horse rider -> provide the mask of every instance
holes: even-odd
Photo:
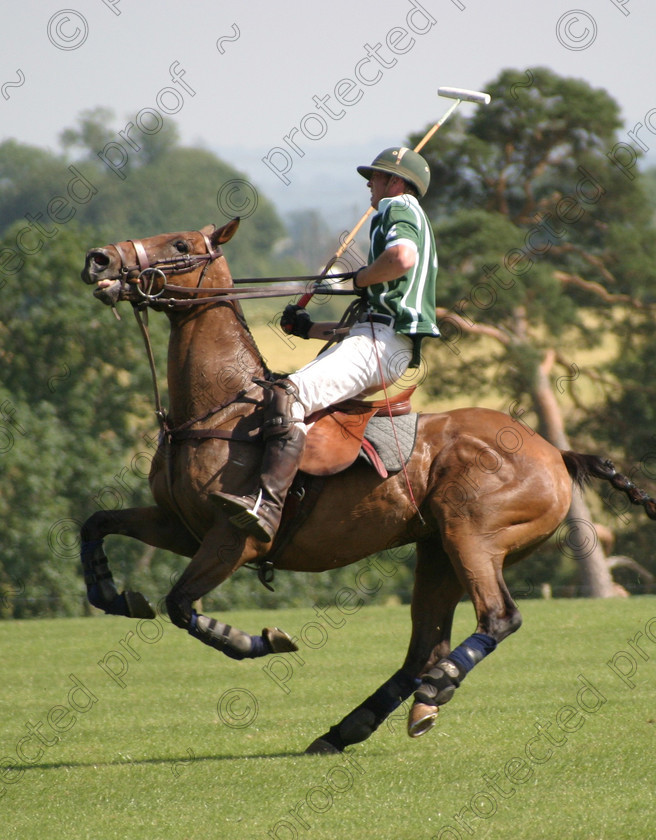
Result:
[[[347,399],[370,394],[402,377],[408,367],[419,367],[421,340],[440,335],[435,323],[437,258],[432,228],[418,201],[428,191],[430,170],[423,157],[404,146],[383,150],[369,166],[357,166],[358,173],[366,178],[375,214],[371,222],[368,264],[357,271],[353,279],[354,290],[362,296],[358,316],[348,333],[303,368],[271,384],[265,393],[264,450],[259,493],[242,497],[220,492],[211,494],[228,513],[232,524],[264,542],[272,542],[278,528],[285,499],[300,463],[306,440],[305,418],[318,410]],[[335,323],[313,321],[305,309],[290,303],[281,315],[281,328],[297,337],[325,339],[334,335]]]

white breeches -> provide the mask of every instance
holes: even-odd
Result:
[[[394,327],[383,324],[366,323],[356,323],[345,338],[332,346],[310,363],[287,377],[298,389],[300,402],[294,404],[293,415],[300,420],[318,410],[346,399],[356,397],[361,398],[382,389],[383,377],[386,386],[391,384],[404,374],[412,357],[413,343],[408,336],[394,333]]]

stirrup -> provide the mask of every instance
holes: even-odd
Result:
[[[260,519],[250,511],[244,511],[229,518],[229,522],[237,528],[254,537],[262,542],[272,542],[272,536],[264,527]]]
[[[245,507],[243,497],[227,497],[229,494],[212,494],[229,515],[229,522],[238,529],[242,530],[264,542],[272,542],[272,536],[264,527],[258,513],[262,500],[263,492],[261,488],[252,509]]]

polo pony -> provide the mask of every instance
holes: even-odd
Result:
[[[124,241],[88,251],[82,277],[100,301],[111,306],[128,301],[138,313],[145,309],[164,313],[171,324],[168,354],[168,412],[158,407],[162,434],[149,477],[154,503],[151,507],[96,511],[82,526],[82,561],[89,602],[109,614],[151,619],[156,614],[143,594],[117,591],[103,548],[104,537],[116,533],[192,559],[165,599],[172,624],[236,660],[295,651],[290,636],[274,627],[255,636],[197,612],[192,605],[246,564],[291,571],[320,572],[353,564],[384,550],[412,543],[416,545],[415,581],[411,607],[412,632],[404,663],[383,685],[309,746],[307,752],[338,752],[369,737],[390,713],[414,693],[407,733],[416,738],[434,725],[439,707],[449,701],[461,682],[482,658],[521,626],[521,616],[503,579],[504,567],[520,560],[555,533],[569,510],[573,482],[582,484],[592,476],[610,481],[656,518],[656,504],[599,457],[561,451],[504,413],[477,407],[417,416],[415,447],[404,469],[384,477],[360,459],[337,472],[324,469],[310,501],[296,501],[285,539],[265,544],[233,527],[212,495],[223,490],[243,496],[256,490],[262,453],[261,432],[263,394],[274,376],[268,369],[247,326],[222,247],[236,234],[238,218],[223,226]],[[472,634],[452,650],[451,631],[455,608],[465,593],[473,603],[477,623]],[[301,474],[312,485],[313,463],[302,463]]]

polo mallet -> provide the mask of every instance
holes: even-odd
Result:
[[[430,140],[433,136],[463,101],[486,105],[491,101],[491,97],[488,93],[448,87],[439,87],[437,95],[455,100],[438,122],[433,125],[414,148],[414,152],[419,152]],[[344,240],[340,247],[326,265],[321,274],[321,278],[325,277],[330,269],[345,252],[352,243],[356,235],[374,210],[374,208],[370,206]],[[300,298],[297,305],[301,308],[305,308],[315,293],[307,292]]]

